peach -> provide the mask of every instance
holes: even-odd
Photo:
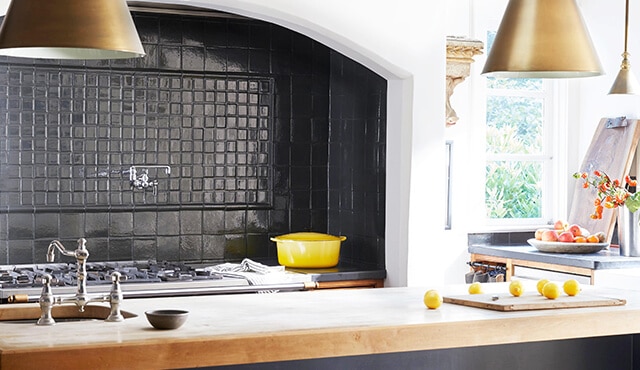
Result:
[[[537,240],[541,240],[541,236],[543,232],[549,230],[549,229],[544,228],[540,228],[535,231],[535,239]]]
[[[582,233],[582,229],[579,225],[575,224],[573,224],[568,227],[568,231],[572,233],[574,237],[580,236],[584,235]]]
[[[562,220],[557,220],[554,224],[554,229],[557,230],[562,231],[566,231],[568,227],[568,223],[566,221]]]
[[[565,231],[561,233],[560,233],[557,238],[559,242],[574,242],[574,235],[569,231]]]
[[[542,232],[541,236],[541,240],[544,241],[551,241],[553,242],[558,241],[558,234],[556,230],[546,230]]]
[[[587,238],[587,242],[590,243],[599,243],[599,237],[596,235],[589,235]]]
[[[574,242],[577,243],[586,243],[587,241],[586,237],[584,236],[577,236],[574,238]]]

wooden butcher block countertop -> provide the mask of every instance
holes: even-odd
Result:
[[[125,299],[122,309],[139,315],[119,323],[109,323],[101,321],[59,322],[55,326],[45,327],[22,323],[0,323],[0,369],[49,368],[52,363],[58,368],[117,368],[181,368],[370,354],[423,350],[640,333],[640,298],[631,291],[603,291],[593,287],[583,287],[590,294],[626,299],[626,304],[618,306],[503,312],[446,303],[436,310],[427,310],[423,303],[423,296],[428,287],[408,288],[357,289],[265,294],[223,295],[180,298]],[[154,330],[143,315],[146,310],[163,308],[187,309],[191,313],[184,326],[175,330]],[[439,287],[441,294],[466,294],[466,285]],[[503,293],[509,290],[507,283],[486,284],[486,289]],[[501,327],[501,335],[486,336],[497,327]],[[1,305],[0,310],[9,309],[20,305]]]

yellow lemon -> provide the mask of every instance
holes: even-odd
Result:
[[[428,290],[425,294],[423,300],[426,307],[430,309],[436,309],[442,305],[443,299],[439,292],[435,290]]]
[[[545,285],[550,281],[546,279],[542,279],[538,281],[536,287],[537,287],[537,291],[542,295],[544,295],[543,293],[543,289],[544,285]]]
[[[581,290],[579,282],[574,279],[570,279],[566,281],[565,281],[563,285],[563,289],[566,294],[570,296],[574,296],[578,294]]]
[[[509,287],[509,291],[513,296],[517,297],[521,296],[524,291],[524,288],[521,282],[517,280],[515,280],[510,283]]]
[[[471,284],[470,285],[468,289],[469,294],[481,294],[483,293],[482,286],[480,282],[475,282]]]
[[[543,294],[546,298],[551,299],[555,299],[559,297],[561,292],[560,288],[559,287],[556,283],[552,282],[549,282],[543,286]]]

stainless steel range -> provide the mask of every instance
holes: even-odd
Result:
[[[240,276],[234,277],[215,272],[207,268],[175,262],[137,261],[126,261],[122,262],[90,262],[86,264],[87,275],[86,280],[88,293],[108,293],[111,285],[111,273],[120,272],[124,278],[121,282],[125,293],[140,291],[160,291],[164,290],[238,286],[248,286],[250,281]],[[78,270],[76,263],[48,263],[40,264],[0,266],[0,299],[3,304],[13,301],[16,297],[23,300],[25,295],[30,296],[38,296],[43,288],[42,278],[46,273],[52,276],[51,286],[57,294],[73,294],[76,290]]]
[[[52,241],[48,247],[46,264],[0,266],[0,303],[36,302],[53,295],[69,295],[75,292],[76,304],[82,308],[90,299],[89,294],[94,293],[98,294],[113,293],[112,289],[118,289],[117,295],[126,298],[145,298],[149,297],[262,292],[271,292],[313,289],[315,284],[302,274],[286,273],[283,268],[271,267],[246,259],[239,264],[228,263],[210,266],[198,266],[177,262],[136,261],[126,262],[87,262],[89,252],[86,247],[86,240],[81,238],[75,251],[68,250],[57,240]],[[75,263],[54,263],[56,249],[61,255],[76,258]]]

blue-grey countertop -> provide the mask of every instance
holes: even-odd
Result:
[[[386,269],[368,265],[340,261],[337,266],[329,268],[300,268],[286,267],[286,271],[296,273],[310,275],[310,280],[318,282],[330,282],[355,280],[382,279],[386,279]],[[258,262],[271,266],[279,266],[277,259],[259,259]]]
[[[491,245],[472,245],[467,246],[469,253],[482,254],[492,256],[524,260],[545,263],[586,268],[595,270],[604,269],[611,269],[634,268],[640,267],[640,257],[628,257],[620,256],[618,248],[612,248],[595,253],[589,254],[573,254],[547,253],[541,252],[532,246],[525,244]]]
[[[386,279],[386,269],[381,269],[347,264],[341,262],[336,267],[330,268],[308,269],[287,267],[286,271],[312,275],[311,277],[312,281],[322,282],[345,281],[352,280],[375,279]]]

